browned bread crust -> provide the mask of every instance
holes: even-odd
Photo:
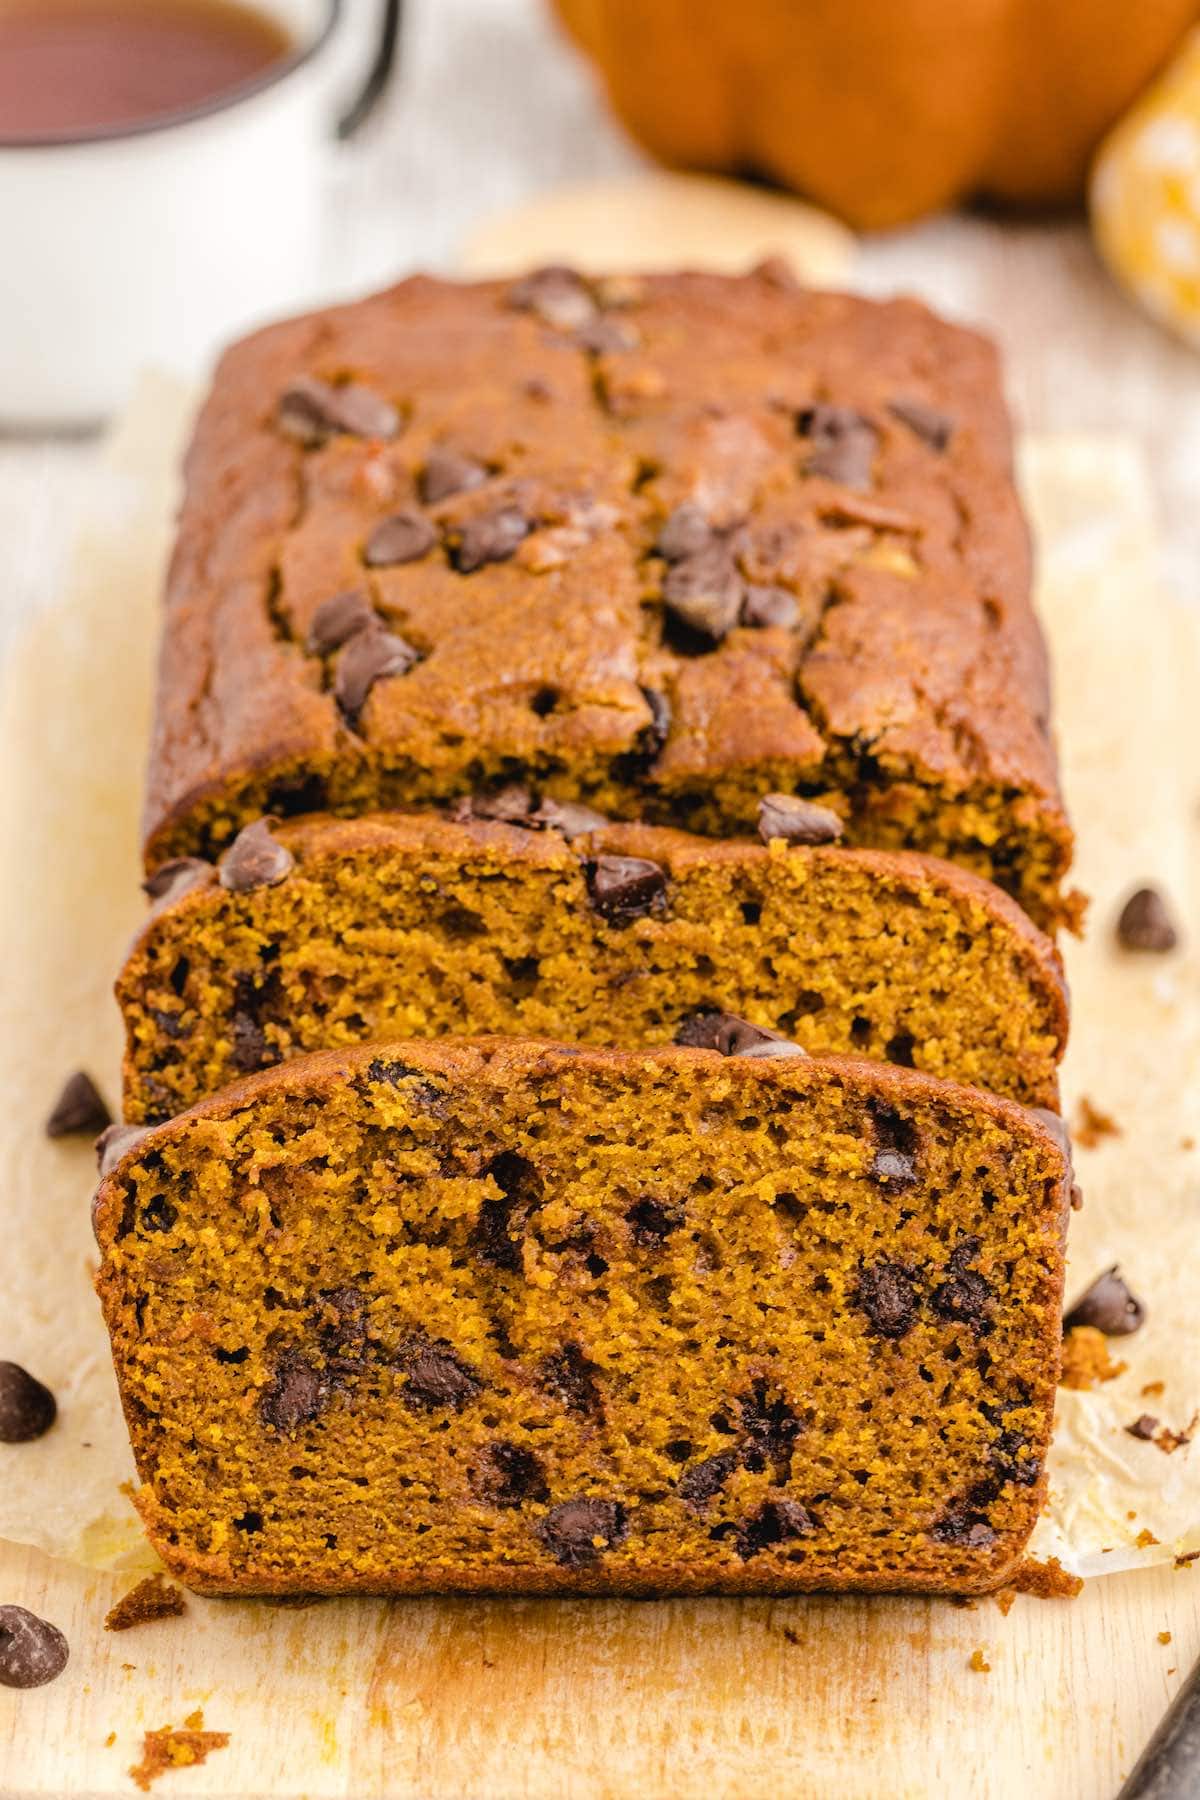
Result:
[[[1061,1148],[1039,1119],[1012,1103],[903,1069],[843,1059],[721,1057],[702,1050],[600,1051],[525,1042],[440,1040],[322,1053],[252,1077],[141,1138],[102,1182],[95,1204],[100,1292],[141,1481],[140,1509],[170,1571],[206,1592],[784,1592],[817,1587],[986,1592],[1009,1576],[1039,1512],[1058,1365],[1067,1173]]]
[[[1059,887],[1072,853],[1049,734],[1046,659],[1030,601],[1029,541],[1012,482],[1008,425],[992,346],[916,305],[802,291],[768,268],[745,278],[684,274],[588,284],[561,271],[515,284],[459,285],[418,277],[370,299],[273,326],[228,352],[197,426],[169,589],[146,817],[147,859],[215,850],[258,813],[421,805],[524,773],[553,795],[718,836],[752,827],[759,796],[775,788],[821,797],[846,817],[849,842],[943,854],[1000,882],[1046,925],[1074,916]],[[322,605],[347,592],[358,598],[332,625]]]

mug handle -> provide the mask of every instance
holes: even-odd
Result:
[[[402,20],[402,0],[384,0],[381,16],[381,32],[376,54],[359,93],[336,123],[336,136],[343,142],[353,136],[372,113],[387,87],[396,60]]]

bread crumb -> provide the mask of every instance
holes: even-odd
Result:
[[[1188,1568],[1200,1558],[1200,1549],[1181,1554],[1174,1559],[1174,1565],[1176,1569]]]
[[[1195,1147],[1195,1138],[1189,1135],[1183,1137],[1180,1141],[1180,1148],[1185,1151],[1192,1151]]]
[[[1171,1643],[1172,1639],[1172,1633],[1168,1630],[1158,1632],[1158,1642],[1163,1645],[1167,1645]]]
[[[1135,1541],[1136,1547],[1143,1548],[1158,1545],[1160,1541],[1148,1528],[1144,1528],[1138,1535]]]
[[[991,1672],[991,1665],[986,1659],[983,1649],[978,1648],[973,1651],[970,1659],[969,1666],[974,1672]]]
[[[1083,1589],[1084,1583],[1081,1578],[1064,1570],[1058,1557],[1051,1557],[1044,1561],[1026,1556],[1018,1566],[1011,1584],[1016,1592],[1028,1594],[1045,1599],[1075,1598]]]
[[[136,1785],[144,1791],[148,1791],[153,1781],[172,1768],[195,1766],[204,1763],[211,1752],[229,1745],[229,1733],[203,1730],[203,1712],[198,1710],[189,1714],[182,1731],[169,1726],[144,1732],[142,1762],[130,1768],[129,1773]]]
[[[116,1731],[110,1731],[105,1740],[105,1747],[112,1747],[116,1740]]]
[[[1121,1128],[1114,1118],[1100,1109],[1086,1096],[1080,1097],[1072,1130],[1073,1141],[1081,1147],[1089,1149],[1097,1146],[1105,1137],[1122,1135]]]
[[[1010,1586],[998,1590],[993,1597],[1003,1616],[1007,1616],[1017,1596],[1017,1591],[1015,1587]]]
[[[1191,1442],[1197,1424],[1200,1419],[1200,1413],[1195,1413],[1181,1432],[1176,1432],[1165,1426],[1155,1434],[1152,1441],[1159,1450],[1166,1454],[1170,1454]]]
[[[1157,1380],[1144,1384],[1140,1390],[1141,1397],[1147,1397],[1159,1395],[1165,1390],[1165,1382],[1161,1380]]]
[[[163,1618],[179,1616],[186,1610],[183,1594],[160,1574],[154,1574],[143,1579],[111,1607],[103,1623],[106,1631],[120,1631]]]
[[[1107,1338],[1097,1328],[1090,1326],[1075,1326],[1067,1333],[1063,1343],[1060,1385],[1072,1390],[1088,1390],[1100,1383],[1112,1380],[1127,1369],[1125,1361],[1114,1361],[1109,1354]]]

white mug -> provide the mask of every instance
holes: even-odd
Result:
[[[0,426],[64,428],[95,424],[120,407],[138,370],[150,363],[198,374],[225,340],[254,325],[304,304],[317,289],[323,159],[332,135],[347,136],[364,119],[386,82],[396,47],[400,0],[386,0],[375,58],[359,97],[339,119],[337,106],[351,33],[344,0],[254,0],[259,11],[285,28],[294,49],[256,78],[189,111],[146,124],[53,141],[0,141]]]

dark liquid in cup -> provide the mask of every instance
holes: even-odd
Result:
[[[131,128],[189,112],[251,81],[292,52],[294,46],[287,32],[267,15],[233,0],[0,0],[0,142],[68,138]]]

